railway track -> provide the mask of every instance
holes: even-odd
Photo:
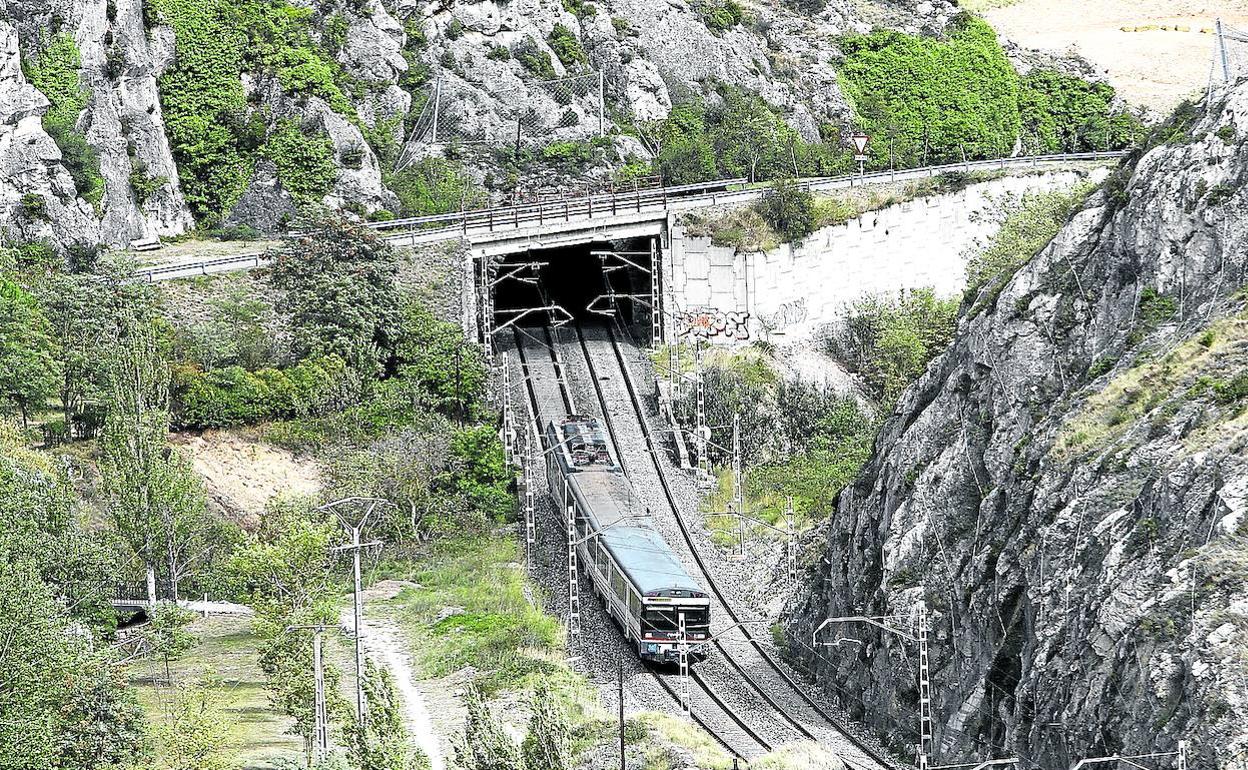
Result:
[[[568,384],[566,367],[548,327],[543,327],[540,336],[533,336],[527,330],[514,329],[514,340],[530,409],[539,435],[543,434],[541,420],[555,419],[574,412],[575,399]],[[772,750],[773,744],[757,730],[739,716],[712,684],[698,672],[692,670],[690,678],[689,705],[691,718],[732,755],[748,761]],[[682,700],[680,676],[644,668],[648,675],[679,705]],[[552,415],[548,413],[552,404],[563,406],[564,413]]]
[[[891,768],[893,762],[849,731],[839,719],[821,706],[802,689],[744,625],[727,632],[714,646],[733,670],[795,733],[829,747],[845,761],[858,768]],[[645,443],[647,460],[633,470],[635,484],[655,481],[695,565],[718,604],[718,608],[733,625],[742,620],[710,572],[694,540],[659,460],[659,448],[655,441],[618,337],[608,326],[605,340],[595,340],[600,364],[594,365],[595,353],[578,327],[579,342],[601,407],[617,447],[621,444],[615,437],[614,420],[602,383],[613,381],[626,392],[621,400],[631,405],[629,420],[634,419]],[[606,378],[600,375],[602,358],[613,363]],[[730,647],[724,642],[731,637],[739,643]]]

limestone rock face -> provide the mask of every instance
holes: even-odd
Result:
[[[78,198],[73,180],[61,164],[61,153],[52,138],[43,130],[41,121],[49,101],[26,80],[21,69],[17,30],[10,22],[0,20],[0,233],[18,242],[48,239],[61,244],[98,242],[100,233],[90,205]]]
[[[843,492],[820,540],[806,589],[789,608],[789,648],[849,710],[914,750],[918,691],[911,647],[866,628],[824,629],[820,643],[851,636],[860,642],[810,648],[813,630],[826,618],[853,615],[909,615],[922,598],[931,612],[931,659],[938,764],[1017,755],[1036,767],[1066,766],[1084,757],[1176,750],[1179,739],[1191,741],[1191,767],[1248,768],[1248,554],[1245,493],[1248,488],[1248,431],[1242,394],[1228,385],[1248,370],[1248,317],[1242,288],[1248,278],[1248,84],[1240,84],[1171,140],[1133,160],[1092,197],[1053,241],[1001,287],[966,301],[955,340],[899,402],[860,478]]]

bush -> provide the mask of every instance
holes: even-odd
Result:
[[[565,67],[570,68],[583,64],[588,60],[585,52],[576,36],[563,23],[556,23],[547,38],[549,45],[557,57]]]
[[[21,201],[23,212],[32,219],[44,219],[46,215],[46,202],[43,196],[36,193],[27,193],[22,196]]]
[[[698,7],[698,11],[705,25],[714,33],[721,34],[740,24],[743,18],[743,9],[735,0],[703,0]]]
[[[90,97],[90,91],[81,85],[79,74],[81,63],[80,54],[73,37],[67,33],[55,35],[45,43],[39,55],[23,63],[27,79],[48,98],[50,105],[43,117],[43,127],[55,142],[62,155],[62,163],[72,176],[77,194],[92,204],[97,204],[103,199],[104,181],[100,171],[98,155],[77,128],[77,122]]]
[[[204,372],[196,367],[184,365],[175,368],[173,374],[173,401],[172,420],[176,427],[194,429],[217,428],[291,417],[319,414],[341,406],[350,399],[351,378],[344,361],[336,356],[308,358],[293,367],[282,369],[268,368],[250,372],[238,366]]]
[[[961,160],[963,151],[971,158],[999,157],[1008,153],[1019,133],[1018,79],[990,26],[965,12],[950,25],[947,42],[878,28],[868,35],[849,35],[840,42],[845,57],[841,72],[845,88],[866,133],[874,137],[869,149],[875,166],[912,166]]]
[[[922,373],[928,362],[948,346],[955,332],[958,303],[953,299],[938,299],[932,289],[919,289],[903,294],[897,300],[870,296],[851,305],[837,331],[829,340],[830,351],[851,370],[861,374],[875,396],[890,408],[908,385]]]
[[[463,332],[457,324],[437,319],[421,304],[410,300],[403,309],[396,352],[396,365],[399,376],[417,383],[429,394],[433,406],[443,412],[463,417],[476,413],[484,395],[488,375],[479,346],[466,342]]]
[[[1035,69],[1020,81],[1019,104],[1024,150],[1030,154],[1063,153],[1125,148],[1140,138],[1143,129],[1140,121],[1128,113],[1114,110],[1116,95],[1113,87],[1105,83],[1093,83],[1049,69]]]
[[[387,175],[385,184],[398,198],[400,203],[399,216],[406,217],[446,213],[477,206],[484,202],[484,194],[459,162],[431,157],[423,159],[400,172]]]
[[[333,143],[324,131],[313,134],[307,132],[295,121],[281,121],[270,137],[264,148],[264,153],[275,165],[279,182],[298,202],[314,202],[324,197],[332,188],[338,174],[334,159]]]
[[[500,61],[510,61],[512,57],[510,50],[505,46],[496,44],[491,47],[487,54],[487,58]]]
[[[760,215],[786,242],[800,241],[815,230],[817,224],[816,209],[812,194],[791,181],[776,180],[767,194],[755,205]]]
[[[523,40],[514,44],[511,50],[513,57],[526,69],[540,79],[553,79],[556,75],[555,69],[548,53],[540,47],[538,43],[531,37],[527,37]]]

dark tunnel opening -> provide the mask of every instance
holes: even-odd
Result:
[[[579,322],[599,323],[618,317],[625,324],[648,322],[651,290],[649,239],[640,238],[624,241],[602,242],[559,248],[535,250],[509,255],[496,263],[493,269],[495,329],[516,317],[520,326],[541,326],[563,315],[557,311],[521,313],[526,309],[558,305]],[[519,268],[527,263],[545,263],[538,267]]]

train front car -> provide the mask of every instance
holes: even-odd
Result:
[[[547,464],[551,493],[566,515],[570,505],[575,511],[577,551],[597,595],[643,660],[665,663],[678,662],[681,626],[695,659],[704,655],[697,645],[709,639],[709,595],[690,577],[656,528],[648,510],[635,497],[633,488],[619,465],[613,448],[596,418],[572,415],[558,423],[549,423],[545,439],[553,460]]]

